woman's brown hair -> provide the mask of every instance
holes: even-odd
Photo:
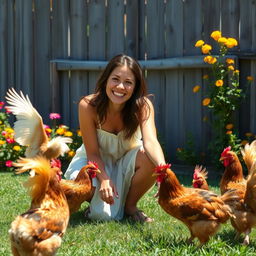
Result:
[[[106,93],[106,89],[107,81],[109,77],[113,70],[117,67],[126,65],[133,72],[135,79],[135,87],[132,95],[130,99],[126,102],[124,107],[122,110],[122,118],[124,126],[124,135],[126,139],[131,138],[138,126],[142,118],[147,118],[142,115],[142,109],[146,106],[146,112],[143,112],[149,114],[149,107],[147,101],[146,102],[147,90],[146,83],[142,73],[142,70],[138,62],[134,59],[124,54],[120,54],[112,58],[109,62],[106,67],[103,71],[96,84],[95,92],[95,96],[90,102],[90,104],[96,107],[96,111],[98,115],[100,123],[104,122],[106,118],[108,106],[109,99]]]

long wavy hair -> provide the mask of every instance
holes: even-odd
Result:
[[[142,73],[142,70],[138,62],[133,58],[123,54],[121,54],[112,58],[107,65],[100,76],[96,84],[95,93],[95,97],[90,100],[90,104],[96,107],[96,111],[98,115],[100,123],[104,123],[107,115],[107,111],[109,102],[109,99],[106,93],[106,89],[107,81],[109,77],[113,70],[117,67],[123,66],[127,66],[133,72],[135,79],[135,87],[132,95],[126,103],[121,113],[122,119],[124,126],[124,135],[125,139],[130,139],[137,129],[139,124],[143,119],[148,118],[149,112],[149,106],[146,100],[147,94],[147,88],[145,80]],[[146,107],[146,111],[141,111]],[[143,113],[147,113],[147,116],[143,115]]]

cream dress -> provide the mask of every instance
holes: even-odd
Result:
[[[96,177],[93,180],[93,186],[96,187],[94,195],[90,203],[90,209],[89,218],[97,220],[121,220],[124,215],[124,207],[125,201],[130,185],[132,176],[134,175],[136,157],[138,150],[142,147],[141,132],[139,127],[131,139],[125,141],[123,134],[123,130],[116,135],[108,132],[101,129],[97,129],[97,134],[101,157],[105,165],[105,170],[108,175],[116,186],[119,198],[114,198],[115,201],[113,205],[106,204],[100,197],[99,190],[99,183]],[[87,164],[87,158],[85,149],[83,144],[77,151],[64,175],[66,179],[75,179],[78,173],[83,166]]]

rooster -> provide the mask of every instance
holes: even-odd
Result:
[[[251,196],[256,194],[255,164],[254,147],[255,142],[251,143],[251,147],[248,143],[242,151],[243,158],[246,164],[246,166],[250,167],[249,174],[248,178],[246,180],[243,175],[243,171],[241,163],[236,153],[232,151],[230,147],[225,148],[221,154],[220,160],[223,161],[224,166],[225,170],[220,182],[220,189],[222,194],[233,189],[238,196],[238,200],[228,203],[236,217],[235,219],[231,219],[231,223],[236,231],[236,240],[243,232],[245,235],[243,242],[244,246],[249,244],[249,235],[251,232],[252,227],[256,226],[256,214],[255,210],[256,198]]]
[[[93,195],[94,191],[94,189],[92,185],[92,178],[95,178],[97,173],[100,173],[100,171],[97,164],[89,161],[87,165],[83,167],[82,168],[78,174],[75,180],[61,180],[60,185],[66,196],[71,214],[79,210],[80,207],[82,203],[86,201],[90,201]]]
[[[72,143],[72,139],[67,137],[58,136],[50,140],[49,139],[45,131],[42,119],[40,115],[31,103],[27,95],[26,94],[26,98],[21,91],[19,95],[13,88],[8,90],[6,98],[8,104],[7,108],[16,116],[17,121],[15,121],[14,126],[15,135],[14,136],[15,140],[22,146],[27,146],[25,154],[26,157],[31,158],[36,156],[41,155],[45,157],[50,160],[51,159],[56,158],[60,155],[62,155],[69,150],[69,148],[66,143]]]
[[[206,182],[208,172],[207,172],[205,167],[203,170],[203,167],[198,165],[197,164],[194,170],[193,179],[192,184],[194,188],[201,188],[199,189],[209,190],[209,187],[207,181]]]
[[[188,240],[188,242],[192,242],[194,238],[198,238],[200,242],[200,246],[208,242],[208,241],[217,231],[221,223],[225,223],[230,217],[233,217],[230,207],[225,203],[228,201],[237,199],[236,198],[232,191],[221,196],[219,196],[210,191],[192,188],[187,188],[181,185],[174,172],[168,168],[160,168],[155,170],[154,176],[157,176],[157,180],[160,184],[158,201],[163,210],[172,216],[184,223],[189,229],[191,236]]]
[[[16,173],[22,173],[30,169],[31,169],[31,176],[25,185],[29,189],[32,201],[30,209],[24,213],[16,217],[16,219],[11,223],[11,227],[9,231],[12,252],[14,256],[26,255],[37,256],[47,256],[54,255],[61,244],[62,239],[67,227],[69,219],[69,209],[65,195],[61,188],[60,183],[59,168],[51,168],[49,161],[40,155],[34,158],[21,158],[17,163],[13,164],[21,169]]]

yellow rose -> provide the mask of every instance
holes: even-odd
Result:
[[[229,130],[225,133],[228,134],[232,134],[232,130]]]
[[[213,64],[218,60],[216,58],[209,55],[210,56],[206,56],[204,59],[204,63],[205,62],[209,64]]]
[[[234,74],[239,75],[240,71],[239,70],[235,70],[234,73]]]
[[[219,31],[214,31],[211,33],[211,37],[216,41],[218,41],[218,40],[221,36],[221,32]]]
[[[210,98],[206,98],[202,101],[202,105],[205,106],[209,105],[211,101],[211,99]]]
[[[2,145],[6,143],[4,140],[0,140],[0,145]]]
[[[72,137],[73,133],[69,131],[68,131],[64,133],[64,136],[68,137]]]
[[[212,48],[210,45],[206,44],[204,45],[203,45],[201,49],[203,54],[208,54]]]
[[[227,42],[227,38],[223,37],[221,37],[218,39],[218,43],[223,44],[225,44]]]
[[[225,45],[229,48],[232,48],[238,45],[237,40],[233,38],[228,38],[226,42],[225,41]]]
[[[233,129],[234,125],[231,123],[230,123],[226,125],[226,129],[228,130]]]
[[[75,152],[71,150],[71,151],[68,152],[68,156],[71,157],[73,157],[75,154]]]
[[[229,70],[233,71],[234,69],[234,68],[231,64],[229,67],[228,65],[228,70]]]
[[[219,79],[221,80],[217,80],[215,83],[216,86],[219,87],[223,86],[223,80]]]
[[[227,57],[226,62],[228,65],[234,64],[234,59],[228,58]]]
[[[204,41],[202,40],[198,40],[195,45],[195,47],[202,47],[200,46],[204,45]]]
[[[253,77],[251,76],[247,76],[247,80],[249,81],[253,81]]]
[[[82,136],[81,131],[79,130],[77,130],[77,134],[78,136]]]
[[[193,87],[193,92],[195,93],[199,91],[200,90],[200,86],[198,85],[197,85]]]
[[[64,134],[65,130],[66,129],[60,128],[59,127],[56,131],[57,134],[62,135]]]
[[[21,147],[17,145],[16,144],[13,148],[13,150],[18,151],[22,150],[21,149]]]

